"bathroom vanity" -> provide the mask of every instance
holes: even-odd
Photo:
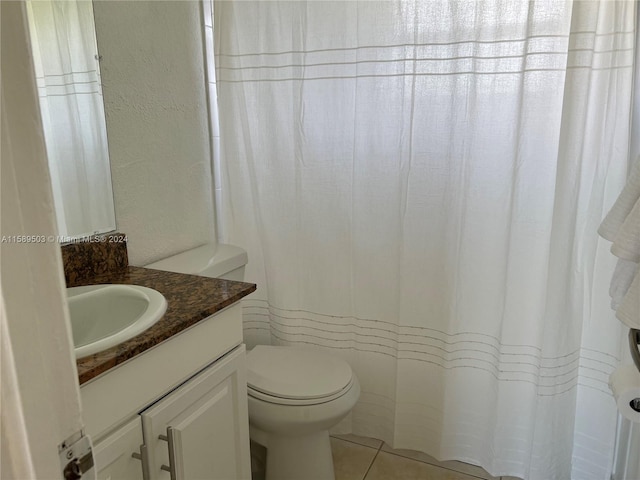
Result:
[[[253,284],[192,276],[127,266],[126,272],[95,276],[89,283],[126,283],[146,286],[162,292],[169,304],[165,317],[147,331],[116,347],[77,361],[86,431],[93,439],[95,464],[99,479],[185,479],[208,478],[233,479],[251,478],[246,385],[245,347],[242,343],[242,313],[238,300],[256,289]]]

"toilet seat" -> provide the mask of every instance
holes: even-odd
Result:
[[[340,391],[329,396],[303,399],[294,399],[266,394],[254,389],[250,386],[247,387],[247,391],[249,396],[266,402],[280,405],[293,406],[305,406],[316,405],[329,402],[338,398],[346,394],[351,388],[354,383],[352,379],[349,384]]]
[[[353,374],[350,365],[341,359],[330,357],[326,353],[306,348],[267,346],[256,346],[247,356],[247,376],[248,392],[250,396],[271,403],[286,405],[311,405],[329,402],[345,394],[353,385]]]

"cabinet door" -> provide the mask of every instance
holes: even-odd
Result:
[[[201,480],[219,480],[250,479],[250,461],[244,344],[242,345],[187,382],[141,414],[145,441],[147,445],[152,479]]]
[[[140,448],[143,443],[142,427],[140,417],[136,417],[125,425],[94,445],[93,451],[98,480],[143,480],[142,460],[133,457],[134,452],[140,454]]]

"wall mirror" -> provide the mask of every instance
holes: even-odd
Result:
[[[39,98],[59,234],[70,239],[116,230],[116,226],[99,63],[95,32],[92,1],[28,0],[27,5],[30,33]]]

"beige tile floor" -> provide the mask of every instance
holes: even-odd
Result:
[[[335,435],[331,439],[336,480],[496,480],[518,480],[511,477],[495,478],[479,467],[460,462],[452,461],[440,462],[423,453],[407,450],[394,450],[380,440],[352,435]]]

